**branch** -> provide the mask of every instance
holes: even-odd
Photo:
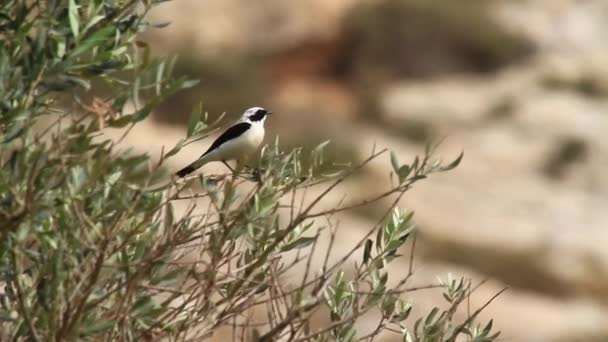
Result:
[[[505,287],[494,295],[483,305],[479,308],[470,316],[462,323],[455,328],[453,332],[449,338],[444,341],[448,342],[455,342],[459,334],[461,334],[466,327],[492,302],[499,296],[509,288]]]

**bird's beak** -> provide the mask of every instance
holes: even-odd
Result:
[[[271,111],[267,111],[266,115],[270,115],[273,113]]]

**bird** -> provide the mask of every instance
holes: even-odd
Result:
[[[242,115],[239,120],[223,132],[199,158],[180,170],[175,174],[179,177],[182,178],[208,163],[214,161],[222,161],[230,170],[234,172],[226,161],[231,160],[247,158],[258,149],[263,140],[265,133],[264,124],[267,117],[273,113],[261,107],[253,107],[246,110]]]

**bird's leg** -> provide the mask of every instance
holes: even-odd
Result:
[[[254,180],[258,183],[262,183],[262,174],[264,170],[263,170],[258,166],[253,166],[249,163],[245,161],[242,165],[250,174],[253,179]]]
[[[233,174],[235,173],[235,170],[224,160],[222,160],[222,162],[226,167],[230,169]]]

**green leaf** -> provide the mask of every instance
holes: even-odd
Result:
[[[145,106],[140,110],[133,114],[133,123],[139,122],[143,120],[149,116],[152,111],[156,106],[156,105],[153,101]]]
[[[63,58],[66,52],[66,42],[63,40],[57,42],[57,53],[56,51],[57,56],[59,59]]]
[[[413,330],[416,338],[418,339],[419,335],[420,327],[421,322],[422,324],[422,317],[415,321],[414,328]]]
[[[68,9],[68,13],[69,17],[70,27],[72,31],[73,36],[77,39],[79,35],[79,19],[78,8],[75,2],[75,0],[69,0]]]
[[[431,310],[431,311],[426,318],[424,322],[427,326],[432,324],[435,317],[439,311],[439,308],[435,307]]]
[[[399,171],[400,167],[396,154],[392,151],[391,150],[390,157],[392,166],[395,173],[395,174],[399,175]]]
[[[46,245],[50,247],[52,249],[56,250],[58,246],[57,241],[55,238],[55,236],[45,234],[40,236],[40,240],[46,243]]]
[[[299,249],[304,248],[312,244],[316,239],[316,237],[302,237],[284,246],[282,250],[287,251],[295,249]]]
[[[157,23],[153,24],[150,24],[150,27],[159,28],[163,28],[167,27],[172,23],[168,21],[166,22]]]
[[[382,301],[381,306],[383,313],[386,317],[391,317],[395,310],[397,301],[399,299],[393,294],[390,294],[390,293],[385,296]]]
[[[141,67],[144,68],[148,66],[150,61],[150,53],[151,55],[149,44],[143,41],[139,40],[138,39],[135,43],[137,47],[143,50]],[[163,69],[166,61],[162,61],[161,64],[163,64]]]
[[[124,115],[120,117],[117,119],[112,119],[107,121],[107,124],[111,127],[117,128],[121,128],[126,126],[132,122],[134,116],[131,114],[127,114],[129,115]]]
[[[83,327],[85,328],[80,331],[80,336],[86,337],[87,335],[91,335],[98,334],[115,326],[116,325],[116,321],[107,321],[105,322],[99,322],[86,325]]]
[[[180,87],[182,89],[186,89],[191,88],[199,84],[200,80],[188,80],[181,82]]]
[[[418,181],[421,180],[425,179],[428,177],[425,175],[418,175],[413,177],[409,180],[412,182]]]
[[[356,331],[357,330],[352,327],[349,327],[343,339],[340,340],[347,342],[353,341],[355,337]]]
[[[406,180],[410,173],[411,169],[409,166],[410,165],[402,165],[397,171],[397,173],[399,180],[400,183],[403,183],[404,180]]]
[[[108,176],[107,181],[108,184],[111,185],[115,184],[122,175],[122,171],[119,170],[114,172]]]
[[[200,122],[202,113],[202,104],[199,104],[195,110],[192,113],[189,120],[188,128],[187,133],[187,137],[191,137],[194,133],[196,129],[198,123]]]
[[[410,314],[412,309],[412,305],[409,303],[405,303],[399,300],[398,305],[398,310],[397,314],[392,318],[400,322],[403,321],[408,318],[409,314]]]
[[[89,50],[103,42],[116,31],[114,27],[105,27],[97,31],[73,50],[70,56],[75,57]]]
[[[365,244],[363,258],[363,264],[367,264],[369,260],[371,257],[371,249],[373,245],[373,241],[371,239],[367,239],[366,243]]]
[[[2,138],[2,144],[6,144],[10,142],[21,135],[24,131],[24,124],[23,120],[19,120],[15,121],[15,119],[9,126],[8,132]]]
[[[131,315],[135,317],[143,317],[149,315],[153,313],[161,306],[156,302],[149,296],[145,296],[139,299],[135,303],[131,312]]]
[[[464,150],[456,159],[449,164],[440,168],[440,171],[448,171],[453,169],[457,167],[460,163],[464,155]]]
[[[381,299],[383,294],[382,292],[374,290],[372,293],[367,296],[365,302],[365,306],[368,307],[373,306],[380,302]]]
[[[157,68],[155,84],[156,94],[158,96],[162,95],[161,94],[161,90],[163,75],[164,75],[165,63],[163,60],[162,62],[160,62]],[[150,49],[148,49],[144,51],[148,51]]]
[[[81,166],[76,166],[70,170],[70,187],[73,193],[77,193],[81,189],[84,184],[86,180],[86,173],[83,167]]]
[[[332,140],[326,140],[315,147],[313,151],[314,153],[318,153],[322,152],[331,141]]]
[[[164,229],[167,233],[173,230],[174,216],[173,206],[172,203],[167,203],[165,207],[164,225]]]
[[[86,34],[87,31],[94,26],[99,22],[107,17],[103,15],[97,15],[90,19],[82,31],[83,34]]]
[[[495,340],[500,336],[501,332],[499,331],[489,337],[490,340],[493,341]]]
[[[257,289],[255,290],[255,294],[261,294],[265,292],[269,287],[270,289],[270,285],[266,283],[259,285]]]
[[[127,94],[119,94],[112,102],[111,106],[113,111],[118,113],[122,113],[124,107],[129,97]]]
[[[151,282],[153,285],[164,286],[173,286],[177,283],[179,278],[185,273],[187,273],[188,269],[180,268],[175,268],[161,274],[156,278],[152,279]]]
[[[29,233],[31,228],[31,225],[27,224],[21,224],[15,235],[15,239],[17,242],[21,242],[25,240]]]
[[[414,170],[418,171],[419,157],[417,156],[415,156],[414,161],[411,165],[411,169]]]
[[[90,81],[86,80],[85,79],[73,76],[65,76],[65,75],[59,78],[63,80],[67,82],[65,83],[71,84],[82,87],[83,88],[90,91],[91,85]]]
[[[491,319],[484,328],[482,332],[482,335],[485,336],[489,335],[492,329],[493,324],[493,320]]]
[[[178,153],[181,149],[185,140],[183,139],[181,139],[165,156],[165,159],[170,157]]]

